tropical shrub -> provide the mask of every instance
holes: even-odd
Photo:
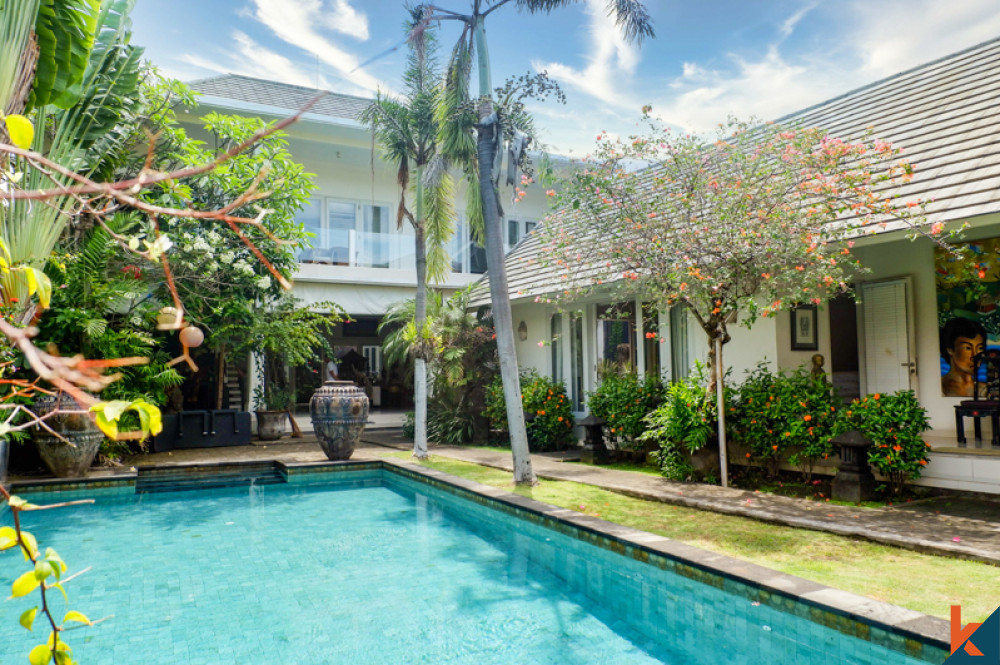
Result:
[[[856,429],[873,443],[868,456],[869,463],[888,481],[891,494],[896,497],[900,494],[907,481],[918,478],[927,464],[930,444],[923,440],[922,435],[929,427],[926,410],[921,406],[912,389],[891,394],[870,394],[860,400],[856,399],[842,411],[836,425],[837,433]]]
[[[393,305],[380,323],[379,332],[384,335],[384,356],[386,364],[403,364],[412,370],[412,359],[420,354],[427,360],[429,385],[428,410],[428,437],[431,438],[431,410],[435,411],[437,433],[469,431],[468,439],[454,443],[485,442],[488,436],[489,421],[485,414],[487,387],[499,371],[492,320],[483,313],[474,314],[468,310],[468,292],[460,292],[444,300],[439,291],[431,290],[428,295],[427,321],[423,331],[418,334],[414,321],[415,301],[409,300]],[[452,423],[442,422],[450,416]],[[472,430],[465,428],[470,422]]]
[[[838,406],[842,404],[835,390],[823,376],[816,377],[802,367],[790,373],[781,372],[773,373],[763,363],[750,373],[739,389],[737,402],[730,410],[732,414],[732,426],[738,438],[750,448],[748,457],[762,464],[772,476],[776,474],[782,462],[787,461],[801,468],[809,480],[816,462],[829,456],[833,450],[829,439],[833,436]]]
[[[526,426],[530,449],[533,453],[560,449],[576,442],[573,433],[574,419],[564,385],[540,374],[533,370],[523,370],[520,378],[523,408],[526,415]],[[487,388],[486,411],[493,429],[506,429],[507,419],[501,378],[499,374]]]
[[[695,474],[690,459],[691,453],[707,445],[716,434],[716,395],[707,391],[703,365],[698,365],[690,377],[672,383],[667,387],[661,404],[643,419],[647,429],[640,437],[640,441],[654,443],[659,447],[658,461],[662,475],[675,480],[688,480]]]
[[[472,414],[466,411],[456,411],[438,402],[434,401],[428,404],[427,423],[427,433],[428,441],[446,445],[462,445],[474,441],[474,422]]]
[[[606,372],[597,388],[589,397],[587,406],[590,413],[605,420],[612,439],[622,447],[637,449],[643,447],[639,439],[646,427],[644,419],[663,399],[664,390],[659,378],[653,374],[648,374],[643,378],[639,378],[635,371],[629,372]]]

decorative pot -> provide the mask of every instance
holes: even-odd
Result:
[[[97,454],[104,435],[96,426],[90,417],[69,394],[62,393],[58,396],[44,396],[36,400],[33,406],[34,413],[39,416],[43,416],[56,410],[65,411],[45,419],[46,425],[63,437],[64,441],[43,428],[36,425],[32,430],[32,436],[42,460],[54,476],[62,478],[79,477],[84,476]]]
[[[277,440],[283,437],[285,433],[285,421],[287,417],[287,411],[256,411],[258,437],[262,440]]]
[[[324,452],[330,460],[348,460],[356,448],[368,419],[369,401],[364,391],[351,381],[328,381],[315,391],[310,401],[310,414],[315,433]]]

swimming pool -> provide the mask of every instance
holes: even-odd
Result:
[[[97,504],[29,515],[32,530],[43,544],[57,548],[73,569],[90,564],[95,570],[70,583],[71,605],[93,618],[114,615],[110,621],[66,635],[81,664],[151,662],[160,665],[239,663],[348,663],[359,665],[390,663],[588,663],[613,664],[742,662],[911,664],[941,661],[940,647],[858,618],[819,613],[815,604],[801,603],[657,553],[635,541],[637,531],[617,539],[613,526],[597,531],[578,518],[564,520],[560,511],[488,488],[471,488],[436,474],[378,465],[354,472],[349,466],[290,469],[287,484],[137,495],[133,486],[81,491]],[[26,653],[37,639],[17,626],[17,617],[30,603],[20,599],[0,604],[0,663]],[[9,584],[23,569],[9,554],[0,561],[0,583]]]

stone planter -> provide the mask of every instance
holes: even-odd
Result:
[[[353,454],[368,419],[369,401],[363,389],[348,381],[328,381],[316,391],[310,401],[310,414],[315,433],[324,452],[330,460],[347,460]]]
[[[255,413],[257,420],[257,432],[259,439],[267,441],[281,439],[285,433],[285,424],[287,417],[287,411],[256,411]]]
[[[46,424],[65,439],[64,441],[43,428],[37,426],[32,429],[32,438],[44,463],[57,478],[83,477],[97,454],[104,435],[70,395],[63,393],[59,396],[44,396],[35,401],[33,410],[39,417],[58,409],[65,411],[77,411],[77,413],[61,413],[46,419]]]

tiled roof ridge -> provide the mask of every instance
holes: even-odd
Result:
[[[250,76],[242,74],[228,73],[187,82],[193,88],[200,84],[213,83],[234,79],[241,79],[274,86],[293,89],[298,91],[315,93],[322,92],[327,93],[327,95],[351,99],[368,103],[372,102],[375,98],[347,94],[321,88],[304,86],[268,79]]]

